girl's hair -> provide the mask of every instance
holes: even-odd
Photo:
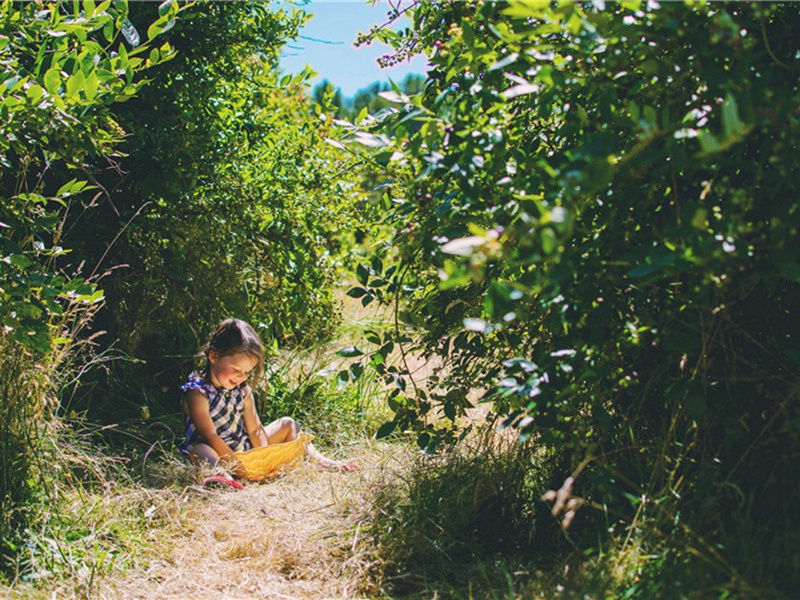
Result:
[[[259,377],[264,368],[263,345],[257,334],[249,324],[239,319],[230,318],[221,322],[206,344],[199,350],[198,359],[203,362],[204,368],[208,369],[208,356],[213,350],[219,358],[240,353],[244,353],[252,357],[257,361],[252,373],[255,380]]]

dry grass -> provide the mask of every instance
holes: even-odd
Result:
[[[149,529],[149,539],[135,560],[142,568],[123,571],[97,579],[88,591],[85,586],[49,590],[59,598],[125,598],[148,599],[181,598],[374,598],[378,593],[371,581],[371,574],[380,570],[371,546],[365,535],[365,515],[369,514],[370,491],[383,472],[400,459],[401,451],[395,447],[375,443],[353,450],[347,457],[361,466],[358,471],[346,474],[319,471],[309,462],[276,480],[260,484],[247,484],[244,491],[205,488],[192,483],[177,491],[159,490],[162,501],[150,503],[161,517],[160,526]],[[34,597],[17,588],[20,597]]]

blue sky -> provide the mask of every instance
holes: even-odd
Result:
[[[353,45],[359,31],[367,31],[372,24],[383,24],[386,20],[387,2],[380,2],[374,6],[368,5],[365,0],[313,0],[305,5],[300,1],[294,3],[315,16],[300,31],[301,39],[288,44],[281,59],[281,67],[284,72],[293,73],[300,72],[307,63],[320,74],[314,84],[326,78],[340,88],[344,97],[351,97],[359,90],[376,81],[386,82],[390,79],[399,83],[408,73],[425,74],[425,57],[417,57],[410,64],[406,61],[391,69],[381,69],[375,60],[389,49],[379,42],[358,48]]]

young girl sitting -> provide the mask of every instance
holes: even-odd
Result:
[[[193,462],[204,461],[214,465],[239,451],[296,440],[300,433],[300,427],[291,417],[283,417],[263,427],[259,419],[250,387],[246,382],[250,375],[258,377],[263,369],[263,346],[257,334],[249,324],[237,319],[227,319],[221,323],[198,355],[206,362],[201,370],[193,372],[181,389],[183,393],[182,403],[186,427],[186,440],[182,446]],[[304,452],[318,462],[321,467],[345,472],[357,468],[355,465],[331,460],[320,453],[308,442]]]

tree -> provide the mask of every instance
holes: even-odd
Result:
[[[276,58],[283,41],[295,35],[305,16],[300,11],[272,10],[258,3],[195,3],[167,34],[179,55],[159,71],[152,84],[117,114],[130,135],[116,170],[106,170],[96,175],[112,193],[101,209],[77,215],[70,225],[82,258],[103,259],[104,266],[115,270],[104,280],[109,306],[96,323],[125,354],[147,363],[118,364],[114,376],[122,383],[116,399],[129,397],[128,410],[136,415],[144,398],[167,411],[174,411],[174,387],[202,340],[221,318],[232,315],[251,320],[270,344],[290,345],[326,336],[336,322],[329,286],[342,236],[351,216],[349,201],[353,187],[346,173],[339,177],[338,150],[324,141],[327,124],[313,112],[303,86],[309,75],[279,77]],[[154,6],[142,3],[133,19],[145,19]]]
[[[63,217],[91,191],[97,189],[82,172],[90,159],[110,157],[123,135],[111,112],[111,105],[132,98],[145,82],[138,73],[172,58],[174,50],[167,43],[150,51],[151,44],[140,44],[139,35],[127,19],[127,3],[68,8],[60,2],[39,11],[35,6],[4,3],[0,13],[3,50],[8,59],[3,62],[0,143],[0,193],[4,199],[0,211],[3,259],[0,263],[0,314],[5,330],[4,335],[43,354],[51,350],[51,317],[59,318],[65,304],[77,298],[92,302],[98,300],[94,289],[78,277],[69,277],[59,271],[67,252],[61,239]],[[177,7],[166,10],[147,35],[152,41],[177,15]],[[137,56],[149,50],[148,58]]]
[[[329,80],[324,79],[312,89],[311,99],[318,104],[326,106],[330,109],[336,109],[332,112],[338,117],[342,117],[341,113],[343,102],[340,88],[335,87]]]
[[[403,327],[381,339],[369,359],[394,387],[389,402],[396,416],[379,434],[413,427],[423,448],[456,438],[470,389],[484,389],[498,422],[570,456],[590,497],[601,504],[646,498],[660,532],[687,537],[723,575],[739,569],[763,583],[777,573],[784,590],[799,585],[788,554],[771,553],[768,566],[728,562],[742,548],[735,527],[758,528],[768,514],[786,514],[798,491],[781,477],[800,453],[796,438],[798,357],[795,345],[800,257],[796,243],[797,138],[797,8],[786,4],[710,5],[614,3],[546,5],[521,2],[422,3],[415,4],[413,35],[377,32],[402,53],[424,50],[432,66],[424,95],[395,97],[394,117],[351,138],[369,147],[397,183],[387,191],[386,220],[396,231],[389,249],[358,269],[360,285],[351,295],[398,304]],[[439,356],[445,366],[427,389],[417,388],[404,366],[386,367],[387,352],[407,336],[406,351]],[[724,558],[703,539],[704,534],[732,551]],[[730,489],[746,490],[747,505],[737,504]],[[634,500],[632,514],[644,509]]]

